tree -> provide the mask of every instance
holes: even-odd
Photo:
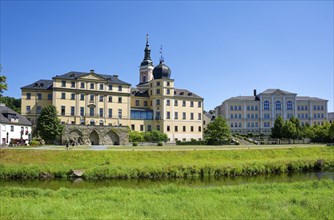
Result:
[[[132,142],[143,142],[144,140],[144,133],[136,131],[131,131],[129,135],[129,141]]]
[[[1,97],[4,90],[7,90],[6,76],[2,75],[0,77],[0,97]]]
[[[231,134],[230,129],[225,120],[220,116],[218,116],[213,122],[209,123],[206,132],[207,136],[208,144],[213,145],[217,145],[221,144],[225,141],[229,140],[231,138]]]
[[[145,141],[152,142],[156,142],[165,141],[165,143],[168,139],[167,135],[166,134],[161,132],[157,130],[153,130],[151,131],[145,132],[144,137]]]
[[[276,119],[274,123],[274,127],[272,129],[272,138],[281,138],[283,137],[282,128],[283,130],[284,121],[282,117],[280,116],[277,118]]]
[[[290,120],[294,125],[296,129],[295,139],[296,138],[301,138],[302,136],[302,127],[298,118],[292,116],[290,119]]]
[[[328,133],[330,134],[328,134],[330,139],[330,140],[334,140],[334,123],[333,121],[330,125]]]
[[[288,120],[284,122],[282,129],[282,137],[284,138],[288,138],[295,139],[297,136],[297,130],[295,124],[290,120]]]
[[[3,96],[4,97],[0,97],[0,102],[5,104],[6,106],[19,113],[21,113],[21,99],[17,99],[13,97]]]
[[[62,134],[64,127],[61,123],[60,119],[57,116],[57,111],[55,106],[51,105],[44,108],[42,108],[41,114],[38,119],[37,128],[38,133],[46,142],[47,143],[52,143]]]

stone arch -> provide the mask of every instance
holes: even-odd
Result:
[[[89,140],[90,138],[91,145],[98,145],[99,143],[99,135],[96,130],[94,130],[90,133]]]
[[[77,129],[75,129],[71,131],[70,132],[68,136],[69,145],[70,144],[75,144],[73,145],[82,144],[81,141],[82,143],[82,136],[83,136],[81,131]]]
[[[113,131],[111,130],[107,132],[104,138],[105,139],[105,143],[109,145],[119,145],[120,143],[120,139],[118,135]]]

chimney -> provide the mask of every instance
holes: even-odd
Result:
[[[94,73],[94,70],[90,70],[90,73]]]
[[[253,90],[254,96],[258,95],[257,94],[256,89]]]
[[[118,79],[118,75],[113,75],[114,78]]]

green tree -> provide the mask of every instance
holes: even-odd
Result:
[[[272,130],[272,135],[271,133],[272,138],[281,138],[283,137],[282,128],[283,130],[284,121],[282,117],[280,116],[277,118],[276,119],[274,123],[274,127],[270,130]]]
[[[295,124],[290,120],[288,120],[284,122],[282,129],[282,137],[284,138],[288,138],[295,139],[297,136],[297,130]]]
[[[145,141],[152,142],[158,142],[162,141],[166,142],[168,139],[167,135],[166,134],[161,132],[157,130],[153,130],[151,131],[145,132],[144,137]]]
[[[13,97],[3,96],[4,97],[0,97],[0,102],[5,104],[8,107],[19,113],[21,113],[21,99],[17,99]]]
[[[301,136],[305,138],[309,138],[313,139],[315,136],[313,127],[311,127],[307,122],[302,128],[302,132]]]
[[[135,131],[131,131],[129,135],[129,141],[132,142],[143,142],[144,140],[144,133],[142,132]]]
[[[61,123],[60,119],[57,116],[57,111],[55,106],[51,105],[44,108],[42,108],[41,114],[38,119],[37,128],[38,133],[46,142],[47,143],[52,143],[62,134],[64,127]]]
[[[296,129],[295,139],[296,138],[301,138],[302,136],[302,129],[303,129],[298,118],[292,116],[290,119],[290,120],[294,125]]]
[[[221,144],[225,142],[231,138],[231,134],[230,129],[225,120],[221,116],[217,116],[214,121],[208,124],[208,126],[206,132],[208,143],[208,144],[213,145],[217,145]]]
[[[2,75],[0,77],[0,97],[1,97],[4,90],[7,90],[6,76]]]
[[[329,137],[330,140],[333,141],[334,141],[334,123],[333,121],[330,125],[328,133]]]

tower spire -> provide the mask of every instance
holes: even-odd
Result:
[[[152,60],[150,56],[151,50],[149,46],[149,36],[150,35],[146,34],[146,46],[144,50],[144,58],[141,64],[141,66],[149,65],[153,66],[153,64]]]
[[[160,63],[163,63],[164,62],[164,58],[162,54],[163,54],[162,51],[162,46],[161,44],[160,51]]]

